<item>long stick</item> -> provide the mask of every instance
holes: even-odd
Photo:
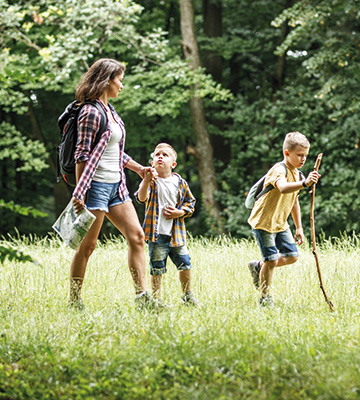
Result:
[[[314,212],[315,198],[316,184],[313,184],[311,190],[311,197],[310,216],[310,220],[311,230],[313,249],[313,253],[315,258],[317,270],[319,278],[320,283],[320,287],[324,295],[325,299],[329,306],[331,311],[334,311],[334,307],[331,301],[329,300],[323,285],[322,278],[316,247],[315,225]],[[317,157],[317,159],[314,167],[314,171],[318,171],[322,159],[323,153],[320,153]]]

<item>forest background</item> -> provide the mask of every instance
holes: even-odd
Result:
[[[305,175],[312,169],[318,152],[324,153],[315,211],[317,230],[327,236],[359,232],[360,182],[359,168],[360,116],[359,112],[360,74],[360,0],[273,0],[179,0],[142,1],[120,0],[62,0],[0,1],[0,235],[27,234],[45,235],[70,198],[72,190],[64,182],[56,183],[56,149],[59,139],[57,119],[68,103],[74,99],[74,88],[82,73],[98,58],[107,57],[126,63],[125,87],[118,99],[111,101],[125,122],[127,131],[126,152],[138,162],[147,166],[154,146],[161,141],[170,142],[179,154],[177,171],[187,179],[197,200],[197,212],[187,223],[188,230],[195,236],[227,233],[237,237],[249,237],[248,214],[243,202],[249,187],[274,163],[282,159],[282,143],[286,133],[297,130],[305,134],[312,143],[308,160],[303,169]],[[309,235],[309,196],[305,192],[300,198],[306,235]],[[130,193],[134,193],[141,179],[130,170],[127,174]],[[104,224],[103,234],[113,234],[111,224]],[[141,220],[144,207],[136,206]]]

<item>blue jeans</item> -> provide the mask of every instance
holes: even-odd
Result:
[[[282,257],[298,257],[299,255],[293,236],[289,228],[285,231],[276,233],[270,233],[263,230],[256,229],[252,229],[252,231],[260,248],[263,257],[263,261],[273,261],[279,259],[279,252]]]
[[[109,208],[117,205],[125,203],[127,201],[131,201],[130,197],[127,195],[124,199],[120,198],[118,190],[120,182],[114,183],[107,183],[95,181],[92,181],[90,189],[87,191],[85,204],[89,210],[97,210],[104,211],[107,213],[109,212]]]
[[[171,236],[165,235],[159,235],[157,242],[149,242],[150,270],[150,275],[161,275],[167,272],[166,265],[168,255],[173,263],[174,263],[178,270],[187,270],[191,269],[191,265],[190,256],[186,245],[178,247],[170,247],[170,242]]]

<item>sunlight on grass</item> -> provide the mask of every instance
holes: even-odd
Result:
[[[277,269],[274,274],[272,291],[275,303],[274,309],[261,309],[258,304],[258,293],[253,286],[247,267],[248,261],[260,257],[254,240],[234,240],[227,238],[189,240],[189,247],[193,265],[193,291],[203,305],[199,310],[182,305],[178,273],[171,262],[164,278],[163,300],[172,306],[161,312],[135,310],[133,287],[127,265],[127,246],[123,240],[115,238],[99,245],[89,262],[82,294],[86,307],[85,312],[75,312],[67,307],[70,263],[74,252],[54,237],[44,239],[12,239],[14,245],[38,261],[39,265],[6,261],[1,267],[0,330],[0,398],[113,399],[228,399],[232,398],[289,399],[358,399],[360,395],[359,314],[359,240],[355,237],[344,237],[338,240],[323,239],[318,251],[325,289],[336,310],[331,313],[320,290],[314,257],[307,244],[301,247],[300,260],[295,265]]]

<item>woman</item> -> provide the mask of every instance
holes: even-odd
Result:
[[[93,104],[86,104],[82,107],[78,117],[78,137],[75,153],[77,185],[73,193],[73,202],[76,213],[80,211],[85,205],[96,217],[95,221],[77,250],[72,260],[70,274],[70,305],[80,309],[85,308],[81,296],[81,289],[88,260],[95,248],[98,237],[105,215],[124,236],[128,243],[128,264],[134,282],[136,295],[134,300],[140,305],[153,305],[154,301],[146,290],[145,256],[144,249],[144,234],[127,188],[124,170],[125,167],[138,173],[142,179],[150,167],[144,167],[133,160],[124,152],[125,136],[125,130],[124,123],[114,109],[108,102],[109,98],[116,98],[123,88],[125,66],[121,63],[111,59],[100,59],[94,63],[81,79],[76,89],[76,98],[78,102],[93,101],[99,102],[107,116],[107,128],[95,148],[91,151],[92,144],[100,127],[101,113]]]

